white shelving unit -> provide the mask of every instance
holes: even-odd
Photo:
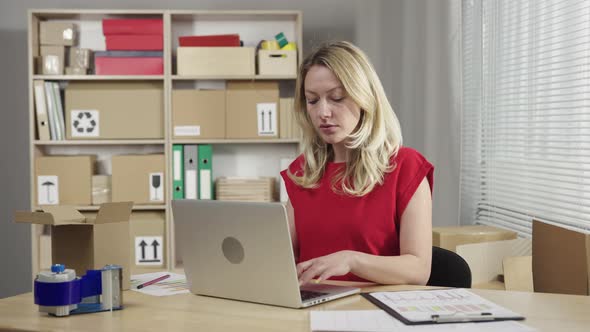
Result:
[[[168,200],[164,205],[135,205],[133,211],[161,211],[165,214],[166,224],[165,228],[167,269],[180,268],[179,261],[175,256],[175,239],[170,200],[172,196],[172,144],[213,144],[213,167],[214,177],[225,176],[279,176],[279,159],[283,157],[295,157],[299,150],[299,139],[172,139],[172,103],[171,96],[174,88],[198,88],[205,85],[223,86],[227,80],[270,80],[279,81],[282,96],[292,96],[295,76],[266,75],[184,76],[176,75],[174,62],[179,36],[233,33],[238,33],[246,46],[255,46],[261,39],[273,39],[275,34],[283,32],[289,41],[302,45],[302,13],[298,11],[250,11],[150,10],[64,10],[41,9],[28,11],[28,28],[29,72],[28,76],[29,98],[30,177],[31,181],[30,192],[34,194],[34,165],[36,156],[53,155],[95,154],[99,163],[98,169],[100,174],[110,174],[110,157],[120,154],[163,153],[166,160],[166,196]],[[159,81],[163,83],[164,104],[163,113],[164,137],[160,139],[141,139],[77,141],[39,141],[36,132],[33,86],[33,80],[59,81],[62,88],[71,81]],[[35,72],[33,57],[38,55],[39,21],[55,21],[74,22],[78,27],[79,41],[77,46],[94,50],[105,50],[101,21],[106,18],[161,18],[164,23],[164,75],[40,75]],[[39,239],[44,230],[42,226],[32,225],[33,276],[38,273],[43,252],[49,241]],[[81,211],[98,211],[98,206],[76,206]],[[31,194],[31,209],[38,209],[35,199]],[[302,51],[300,46],[298,51],[299,61],[302,57]]]

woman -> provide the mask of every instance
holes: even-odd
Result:
[[[379,79],[367,57],[360,49],[348,42],[331,42],[317,49],[302,62],[296,84],[295,115],[303,131],[303,153],[282,174],[289,197],[287,208],[300,285],[310,281],[320,282],[327,279],[376,282],[382,284],[426,284],[430,274],[432,243],[431,237],[433,166],[415,150],[401,146],[402,139],[399,123],[387,99]]]

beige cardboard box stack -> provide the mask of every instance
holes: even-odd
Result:
[[[131,264],[131,273],[136,274],[159,271],[166,268],[166,261],[165,220],[165,215],[163,212],[151,211],[136,211],[132,213],[130,220],[130,242]]]
[[[165,201],[165,162],[164,155],[160,154],[153,154],[149,155],[121,155],[112,157],[112,197],[113,201],[132,201],[136,204],[163,204]]]
[[[92,201],[92,175],[94,171],[95,156],[42,156],[35,159],[35,202],[39,205],[54,205],[58,204],[79,205],[90,205]]]
[[[40,57],[37,64],[38,65],[37,72],[44,75],[59,75],[64,73],[65,59],[65,47],[74,45],[76,41],[76,31],[73,23],[61,22],[48,22],[42,21],[39,25],[39,41],[41,46],[40,51]]]
[[[114,82],[70,82],[65,91],[66,129],[66,136],[67,140],[106,139],[164,139],[163,85],[159,82]]]
[[[234,139],[252,139],[279,138],[279,114],[278,110],[279,96],[279,87],[277,82],[231,81],[227,83],[226,98],[226,132],[227,138]]]
[[[224,201],[245,201],[268,202],[275,201],[276,194],[275,189],[275,177],[255,177],[251,178],[245,177],[219,177],[216,182],[216,199]]]
[[[439,247],[453,251],[455,251],[457,245],[473,243],[487,242],[496,241],[516,239],[517,235],[515,232],[495,227],[483,225],[473,225],[469,226],[443,227],[433,227],[433,246]]]
[[[302,136],[302,132],[294,116],[294,98],[280,98],[279,103],[279,121],[280,123],[279,128],[280,138],[289,139],[300,139]]]
[[[226,115],[226,96],[224,90],[172,90],[172,112],[173,134],[173,138],[194,138],[223,139],[226,135],[225,127]]]
[[[258,64],[258,74],[273,76],[271,75],[284,76],[297,76],[297,50],[266,50],[260,49],[257,56]]]
[[[132,202],[120,202],[116,203],[108,203],[101,206],[95,219],[89,219],[73,208],[66,206],[45,206],[42,212],[17,211],[15,215],[15,221],[19,223],[29,223],[50,225],[52,237],[51,242],[52,259],[53,263],[65,264],[69,268],[75,269],[77,275],[81,276],[89,269],[99,269],[108,264],[115,264],[123,267],[123,288],[128,290],[130,285],[129,226],[128,221],[131,214]]]
[[[539,292],[585,295],[590,295],[590,233],[571,230],[534,220],[533,225],[532,256],[534,291]]]
[[[255,72],[254,48],[250,47],[177,47],[177,71],[178,75],[187,76],[195,75],[196,76],[238,76],[242,75],[247,76],[253,76]]]

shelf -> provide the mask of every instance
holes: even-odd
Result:
[[[163,145],[166,141],[162,139],[158,140],[155,140],[80,140],[72,141],[74,140],[39,141],[35,141],[32,143],[36,146],[77,146],[90,145],[94,146],[99,145]]]
[[[185,80],[294,80],[298,77],[295,75],[291,76],[277,75],[225,75],[219,76],[197,75],[186,76],[180,75],[173,75],[172,80],[182,81]]]
[[[98,80],[163,80],[165,75],[33,75],[33,80]]]
[[[300,142],[299,139],[176,139],[172,140],[172,144],[256,144],[260,143],[275,144],[297,144]]]
[[[166,205],[134,205],[132,209],[133,210],[164,210],[166,209]],[[72,206],[76,209],[80,211],[98,211],[100,207],[101,206],[97,206],[91,205],[93,206]],[[37,211],[41,211],[42,209],[38,207],[33,208]]]

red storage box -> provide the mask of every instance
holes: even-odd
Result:
[[[112,35],[163,35],[163,19],[103,19],[102,21],[103,33],[105,36]]]
[[[110,50],[163,50],[163,35],[105,35],[106,49]]]
[[[185,36],[179,37],[179,45],[182,47],[227,47],[240,46],[240,39],[239,34],[226,34],[224,35],[213,35],[191,36]]]
[[[162,75],[164,66],[162,57],[95,57],[95,75]]]

